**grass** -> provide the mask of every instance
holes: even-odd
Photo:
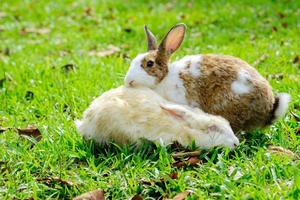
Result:
[[[98,188],[105,189],[107,199],[128,199],[138,193],[145,197],[156,199],[166,196],[170,198],[183,190],[193,190],[189,199],[300,199],[300,167],[299,160],[271,154],[267,150],[267,145],[278,145],[300,154],[300,137],[295,130],[299,127],[300,103],[300,65],[295,58],[300,55],[300,1],[295,0],[275,1],[205,1],[190,3],[186,1],[152,1],[148,3],[140,1],[46,1],[30,1],[2,0],[0,6],[0,105],[0,125],[4,127],[25,127],[30,124],[37,126],[42,133],[42,140],[37,143],[32,139],[25,139],[12,130],[0,133],[0,199],[68,199],[85,192]],[[275,92],[288,92],[292,97],[290,111],[285,118],[268,128],[249,133],[237,150],[230,152],[225,149],[214,149],[204,152],[200,157],[205,163],[199,167],[187,167],[179,169],[172,167],[173,159],[170,155],[174,149],[157,145],[145,145],[140,151],[131,146],[121,147],[114,145],[104,148],[82,139],[74,127],[73,120],[80,117],[94,97],[111,88],[121,85],[131,59],[138,53],[145,51],[146,47],[143,25],[147,24],[158,37],[162,38],[168,29],[178,22],[185,22],[188,27],[187,35],[182,46],[172,59],[179,58],[187,54],[204,53],[214,53],[234,55],[243,59],[252,64],[262,56],[267,55],[256,67],[260,73],[269,78]],[[122,50],[113,56],[101,57],[87,55],[92,50],[101,51],[111,44],[118,47]],[[58,182],[46,183],[35,179],[55,176],[72,181],[74,185],[70,186]],[[67,72],[62,68],[67,64],[72,64],[74,69]],[[175,180],[168,176],[175,172],[179,174]],[[231,168],[235,170],[230,177],[227,171]],[[237,172],[242,174],[241,178],[233,177]],[[148,181],[152,184],[143,184]]]

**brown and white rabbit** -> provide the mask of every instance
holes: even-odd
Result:
[[[152,141],[161,143],[166,145],[176,141],[185,146],[190,145],[194,140],[196,145],[203,148],[207,148],[219,145],[234,148],[239,144],[239,141],[232,131],[228,121],[221,117],[205,113],[197,108],[192,108],[188,106],[180,105],[169,102],[152,90],[148,88],[133,87],[135,88],[121,86],[106,92],[94,100],[89,107],[84,113],[83,119],[75,122],[79,133],[86,138],[94,139],[97,143],[105,143],[114,141],[120,144],[133,143],[139,143],[139,139],[143,138]]]
[[[133,59],[125,78],[125,84],[131,86],[142,85],[153,89],[169,101],[201,108],[204,111],[213,114],[222,116],[228,120],[235,132],[242,130],[251,130],[255,128],[263,127],[270,124],[284,115],[287,109],[290,98],[289,94],[281,93],[274,96],[272,89],[267,80],[257,72],[254,68],[244,61],[238,58],[224,55],[204,54],[186,56],[172,63],[169,63],[170,56],[174,51],[178,49],[184,38],[186,27],[184,24],[177,24],[166,35],[158,47],[155,36],[145,27],[148,43],[148,52],[139,55]]]

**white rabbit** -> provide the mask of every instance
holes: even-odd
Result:
[[[204,112],[222,116],[230,122],[232,129],[236,132],[243,130],[250,130],[268,125],[283,116],[287,110],[290,97],[288,94],[282,93],[274,97],[272,89],[267,80],[260,75],[256,70],[243,60],[230,56],[208,54],[204,55],[191,55],[169,64],[169,60],[172,53],[178,49],[184,37],[186,28],[184,24],[178,24],[171,29],[166,35],[158,47],[156,43],[156,39],[145,25],[145,30],[148,41],[148,52],[141,54],[134,58],[126,75],[125,80],[125,85],[130,86],[145,86],[153,89],[169,101],[177,103],[201,108]]]
[[[191,108],[187,106],[178,105],[167,101],[151,89],[138,87],[132,88],[122,86],[106,92],[92,102],[88,109],[84,112],[83,119],[75,121],[76,126],[81,135],[87,138],[93,139],[99,143],[106,143],[112,141],[120,144],[133,143],[139,143],[139,139],[143,138],[152,141],[161,143],[166,145],[176,141],[185,146],[190,145],[194,140],[196,145],[203,148],[207,148],[219,145],[234,148],[239,144],[239,140],[234,134],[227,120],[221,117],[205,113],[197,108]]]

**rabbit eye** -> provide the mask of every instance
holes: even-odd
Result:
[[[147,67],[152,67],[154,64],[154,62],[150,60],[151,61],[147,61]]]

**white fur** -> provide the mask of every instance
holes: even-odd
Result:
[[[194,140],[199,147],[207,148],[218,145],[233,148],[240,143],[234,134],[227,120],[223,118],[205,113],[197,108],[193,108],[172,103],[164,99],[151,89],[135,87],[131,88],[123,86],[109,91],[103,94],[92,102],[88,109],[84,113],[83,119],[75,122],[78,130],[84,137],[93,139],[100,143],[105,143],[110,141],[114,141],[121,144],[138,142],[142,138],[161,143],[166,145],[176,141],[185,146],[190,144]],[[175,111],[181,117],[177,117],[165,110]]]
[[[203,57],[202,59],[202,55],[188,55],[190,56],[186,56],[181,59],[177,61],[177,65],[182,65],[186,66],[190,61],[190,67],[191,68],[184,70],[188,72],[195,78],[199,77],[201,74],[201,64]]]
[[[289,94],[283,93],[279,93],[280,94],[277,94],[278,99],[279,97],[279,103],[277,109],[275,111],[275,120],[279,119],[280,118],[285,115],[286,112],[288,108],[288,105],[291,99]]]
[[[153,88],[155,85],[156,81],[156,77],[149,75],[141,66],[143,58],[149,53],[142,53],[144,54],[139,54],[131,63],[129,70],[126,75],[125,80],[125,84],[128,85],[131,83],[135,85],[141,85],[146,86],[150,88]]]
[[[250,83],[251,77],[248,72],[244,70],[240,70],[238,73],[237,80],[233,82],[231,86],[231,90],[235,93],[240,95],[242,94],[246,94],[250,92],[252,88],[251,87]]]
[[[184,66],[183,64],[182,66],[180,62],[175,62],[170,65],[168,74],[167,75],[155,89],[155,91],[162,95],[164,97],[168,100],[177,103],[187,105],[188,103],[185,94],[186,93],[185,88],[183,84],[183,80],[179,77],[179,73],[184,70]]]
[[[169,69],[169,71],[166,77],[162,80],[160,84],[156,86],[155,91],[157,92],[168,100],[177,103],[181,104],[188,105],[188,104],[194,107],[199,107],[198,103],[194,101],[192,102],[188,102],[185,95],[186,93],[186,89],[185,89],[183,80],[179,77],[180,73],[189,73],[193,75],[191,76],[197,77],[201,75],[200,68],[202,57],[201,55],[194,55],[190,56],[186,56],[183,58],[170,64]],[[190,68],[186,68],[188,62],[191,62]]]

